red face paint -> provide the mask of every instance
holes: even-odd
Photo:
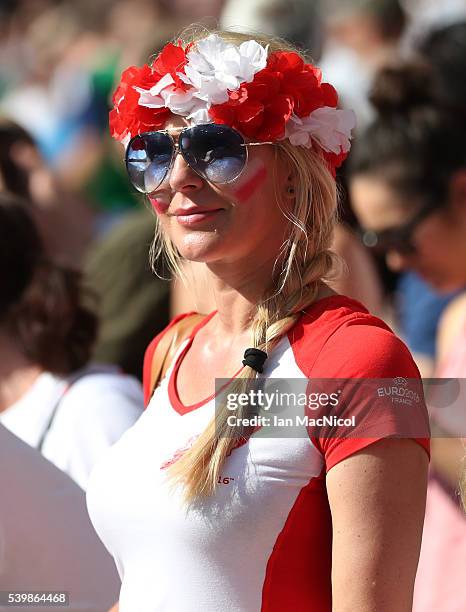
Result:
[[[235,191],[235,195],[239,201],[245,201],[249,199],[257,190],[266,178],[267,174],[267,168],[261,164],[261,166],[255,170],[251,177],[249,178],[243,183]]]
[[[165,213],[168,209],[170,204],[154,197],[149,196],[149,202],[150,201],[152,206],[156,213],[161,214]]]

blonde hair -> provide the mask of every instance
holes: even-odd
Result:
[[[293,212],[285,212],[284,202],[277,198],[277,204],[288,220],[290,232],[278,256],[275,268],[278,272],[273,280],[273,285],[257,306],[252,322],[252,336],[253,346],[270,353],[279,341],[294,325],[306,307],[316,299],[321,280],[329,278],[335,263],[336,255],[330,250],[336,221],[337,207],[336,183],[319,151],[291,145],[288,140],[275,143],[275,163],[287,163],[294,177],[295,203]],[[173,485],[183,485],[185,500],[189,503],[202,496],[208,496],[214,492],[223,463],[241,438],[247,436],[247,432],[238,427],[229,426],[226,419],[230,413],[222,397],[216,408],[216,414],[192,446],[166,471]],[[156,259],[164,254],[174,274],[183,276],[180,256],[170,239],[157,222],[155,239],[151,249],[153,266]],[[256,371],[249,366],[245,366],[238,377],[228,388],[228,393],[241,393],[249,388],[252,380],[256,378]],[[294,50],[287,43],[262,36],[255,37],[256,41],[269,45],[271,50]],[[231,32],[215,32],[226,40],[237,43],[252,38],[247,35]],[[210,33],[204,31],[199,35],[182,36],[183,42],[195,42]],[[236,412],[237,417],[246,416],[248,411],[247,405]]]

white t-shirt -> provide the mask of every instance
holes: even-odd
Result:
[[[325,472],[353,453],[396,431],[402,414],[398,406],[384,400],[380,410],[365,410],[376,402],[369,392],[359,399],[343,389],[342,409],[358,417],[357,426],[365,435],[343,438],[311,437],[304,425],[270,432],[255,432],[225,459],[214,495],[185,508],[180,491],[166,483],[166,469],[204,430],[216,412],[213,397],[187,407],[181,402],[177,388],[177,371],[198,330],[212,315],[202,321],[178,350],[172,364],[139,421],[120,438],[93,470],[87,493],[88,510],[95,529],[114,558],[121,577],[120,612],[282,612],[286,610],[327,612],[331,610],[331,566],[332,524],[325,482]],[[356,379],[363,377],[384,378],[402,377],[419,379],[418,372],[406,348],[385,325],[356,302],[340,295],[319,300],[280,342],[269,356],[261,378],[277,378],[298,381],[287,390],[306,391],[309,378]],[[426,426],[427,413],[421,400],[409,414]],[[294,410],[302,417],[302,410],[292,405],[290,419]],[[428,440],[417,441],[428,450]],[[286,409],[279,416],[288,417]]]
[[[17,612],[49,612],[54,609],[69,612],[104,612],[117,600],[120,583],[113,561],[99,540],[91,524],[86,510],[84,493],[70,478],[0,424],[0,590],[13,592],[35,590],[69,592],[69,606],[50,607],[50,605],[16,606],[0,604],[0,612],[7,612],[13,609]]]
[[[63,378],[47,373],[42,373],[26,393],[16,402],[0,414],[0,423],[25,442],[37,449],[53,415],[53,420],[43,442],[42,454],[59,468],[68,474],[78,484],[86,490],[89,475],[95,463],[106,449],[116,442],[125,431],[134,424],[141,414],[143,407],[143,398],[141,385],[135,378],[119,373],[117,369],[110,366],[89,366],[73,376],[80,376],[77,380]]]

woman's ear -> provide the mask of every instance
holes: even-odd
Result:
[[[278,181],[276,184],[278,191],[282,194],[285,199],[294,201],[296,189],[296,172],[288,156],[281,150],[277,147],[275,150],[275,159],[276,177]]]
[[[290,173],[287,178],[285,186],[285,197],[289,198],[290,199],[294,199],[295,197],[295,181],[294,174]]]
[[[292,199],[295,197],[295,190],[294,183],[292,175],[288,175],[285,188],[285,197]]]

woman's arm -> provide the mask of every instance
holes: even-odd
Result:
[[[411,612],[414,581],[418,562],[425,509],[427,482],[428,457],[424,449],[413,440],[403,439],[386,439],[374,443],[337,464],[329,470],[327,477],[328,496],[332,515],[333,529],[333,553],[332,572],[333,612]]]

